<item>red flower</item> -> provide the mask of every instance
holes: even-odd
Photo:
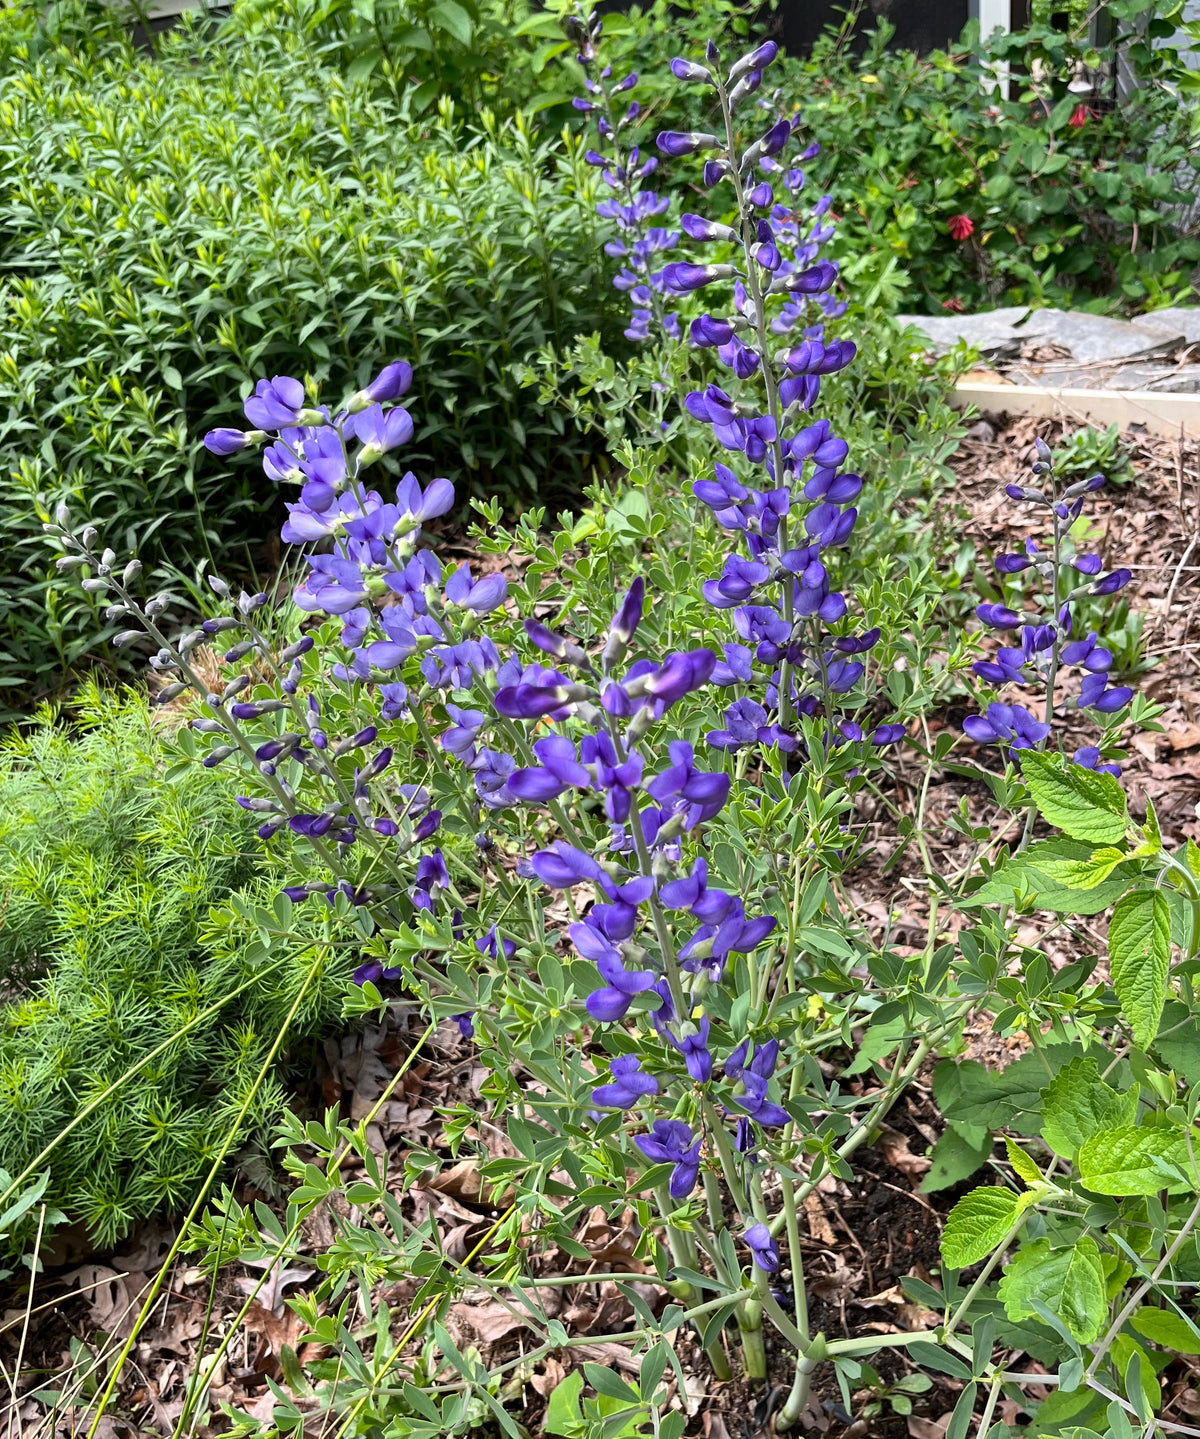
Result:
[[[1083,104],[1079,104],[1075,108],[1068,121],[1069,126],[1073,128],[1081,128],[1087,121],[1091,112],[1087,106]]]
[[[964,213],[950,218],[947,228],[952,238],[957,241],[963,241],[973,234],[975,229],[973,220]]]

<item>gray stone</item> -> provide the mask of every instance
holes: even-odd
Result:
[[[1084,365],[1113,363],[1169,354],[1185,345],[1184,334],[1179,328],[1156,322],[1156,318],[1144,317],[1132,322],[1084,312],[1066,312],[1052,308],[1033,311],[1024,323],[1015,328],[1026,344],[1050,343],[1064,347],[1074,360]]]
[[[1179,331],[1189,344],[1200,344],[1200,306],[1197,307],[1173,307],[1151,312],[1148,316],[1140,317],[1138,323],[1150,323],[1170,327]]]
[[[995,360],[1018,359],[1023,351],[1042,345],[1060,345],[1078,365],[1109,365],[1167,355],[1183,347],[1195,335],[1200,339],[1200,310],[1165,310],[1130,321],[1082,312],[1066,312],[1053,308],[1031,311],[1023,307],[1009,307],[973,315],[933,316],[897,315],[900,325],[913,325],[927,336],[936,353],[947,353],[960,340],[978,349],[983,357]]]
[[[961,339],[976,349],[986,358],[1016,358],[1025,339],[1017,329],[1017,324],[1029,314],[1028,308],[1017,306],[971,315],[926,316],[918,315],[896,315],[896,322],[902,326],[913,326],[927,336],[935,353],[948,353]]]

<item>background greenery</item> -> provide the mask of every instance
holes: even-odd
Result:
[[[11,733],[0,751],[0,980],[11,999],[0,1015],[0,1169],[15,1176],[69,1123],[98,1101],[51,1157],[47,1199],[87,1225],[99,1245],[113,1243],[142,1218],[189,1200],[235,1118],[281,1024],[314,966],[317,974],[293,1020],[285,1060],[303,1051],[303,1041],[337,1018],[352,964],[312,948],[264,963],[253,928],[223,903],[235,892],[274,894],[254,879],[263,862],[251,819],[233,803],[233,790],[222,774],[190,767],[164,781],[158,735],[141,694],[109,692],[88,684],[65,717],[44,710],[29,730]],[[278,1076],[260,1091],[238,1129],[238,1138],[264,1130],[281,1108],[283,1091]],[[105,1098],[115,1080],[175,1035],[175,1042]]]

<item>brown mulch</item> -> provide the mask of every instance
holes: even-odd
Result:
[[[1133,482],[1089,498],[1097,548],[1108,565],[1133,568],[1129,604],[1145,617],[1138,688],[1164,706],[1161,734],[1130,734],[1125,776],[1135,814],[1152,798],[1169,842],[1199,837],[1200,450],[1132,430],[1123,437],[1133,459]],[[933,1322],[900,1288],[906,1276],[927,1279],[937,1265],[941,1221],[962,1189],[924,1195],[918,1190],[941,1126],[925,1073],[890,1114],[877,1143],[855,1156],[855,1181],[824,1180],[803,1209],[801,1237],[813,1329],[837,1337],[921,1328]],[[85,1376],[121,1347],[171,1234],[149,1225],[116,1254],[99,1256],[63,1246],[38,1279],[26,1335],[27,1280],[15,1276],[8,1289],[0,1346],[6,1377],[21,1363],[19,1394],[7,1410],[6,1439],[46,1439],[76,1431],[84,1418],[89,1382]],[[498,1213],[482,1194],[473,1160],[453,1160],[438,1111],[459,1106],[481,1113],[477,1134],[493,1155],[512,1154],[503,1135],[484,1120],[483,1070],[470,1043],[443,1024],[367,1131],[372,1149],[388,1158],[396,1182],[413,1150],[433,1151],[444,1163],[438,1179],[406,1196],[405,1211],[416,1223],[432,1217],[448,1254],[463,1260]],[[181,1411],[185,1380],[197,1362],[210,1281],[185,1257],[178,1262],[126,1369],[98,1439],[170,1434]],[[334,1236],[331,1216],[320,1210],[303,1234],[304,1262],[270,1276],[213,1383],[211,1435],[227,1427],[216,1406],[223,1401],[268,1420],[275,1399],[267,1380],[284,1383],[281,1350],[299,1347],[300,1325],[285,1300],[319,1282],[315,1258]],[[1031,530],[1023,510],[1002,493],[1005,482],[1024,478],[1034,435],[1056,441],[1065,428],[1052,422],[977,423],[954,460],[962,537],[974,541],[981,570],[997,549],[1018,549]],[[866,802],[864,857],[845,882],[847,896],[875,934],[903,953],[924,947],[929,923],[928,896],[917,846],[894,850],[895,819]],[[537,1273],[594,1273],[594,1283],[541,1292],[571,1334],[611,1333],[633,1324],[631,1306],[603,1271],[641,1272],[632,1213],[613,1223],[599,1208],[586,1217],[576,1235],[588,1262],[548,1248],[531,1260]],[[365,1119],[406,1056],[420,1028],[402,1008],[385,1025],[329,1042],[302,1103],[315,1115],[332,1105],[347,1122]],[[692,1334],[680,1332],[677,1347],[690,1379],[678,1402],[689,1415],[688,1433],[712,1439],[748,1439],[773,1433],[769,1417],[786,1395],[780,1380],[765,1387],[714,1382]],[[942,1375],[915,1402],[911,1419],[886,1412],[866,1420],[846,1413],[829,1365],[816,1375],[804,1431],[839,1439],[939,1439],[961,1386]],[[947,771],[932,777],[925,797],[924,838],[940,874],[952,876],[972,860],[971,846],[947,822],[964,801],[973,822],[992,825],[997,815],[984,784]],[[486,1362],[503,1363],[530,1347],[532,1337],[482,1291],[467,1290],[451,1309],[447,1326],[461,1345],[475,1345]],[[546,1399],[567,1372],[567,1357],[541,1361],[504,1397],[534,1435],[539,1432]],[[1050,936],[1035,917],[1020,937],[1041,944],[1054,965],[1078,956],[1081,943],[1103,953],[1102,921],[1058,926]],[[262,1270],[234,1267],[219,1276],[206,1351],[232,1321]],[[915,818],[926,774],[920,757],[900,750],[893,803]],[[237,1197],[278,1207],[279,1196],[261,1160],[246,1155]],[[971,1054],[1005,1064],[1022,1046],[980,1024],[968,1031]],[[391,1308],[394,1335],[410,1322],[415,1282],[376,1287]],[[625,1350],[611,1345],[572,1354],[637,1377]],[[872,1363],[886,1381],[909,1368],[900,1351],[883,1351]],[[931,719],[931,729],[960,727],[966,696],[960,709]],[[647,1281],[638,1291],[657,1313],[666,1302],[662,1291]],[[781,1302],[791,1304],[787,1269],[776,1276]],[[995,771],[1001,762],[995,749],[972,756]],[[1178,1416],[1187,1422],[1186,1389],[1180,1389]],[[789,1373],[781,1349],[771,1372]],[[957,918],[940,914],[938,924],[952,931]],[[868,1395],[853,1396],[859,1414]]]

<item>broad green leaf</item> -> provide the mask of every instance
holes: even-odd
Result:
[[[1080,1148],[1078,1161],[1082,1185],[1094,1193],[1125,1197],[1154,1194],[1166,1188],[1169,1192],[1184,1192],[1197,1187],[1195,1163],[1188,1155],[1188,1134],[1181,1128],[1163,1128],[1139,1126],[1125,1126],[1097,1133]],[[1191,1138],[1193,1154],[1200,1154],[1200,1137],[1193,1132]],[[1183,1177],[1172,1179],[1162,1166],[1169,1166],[1180,1170]]]
[[[473,31],[472,21],[466,10],[455,0],[439,0],[438,4],[434,5],[429,12],[430,19],[464,45],[470,44]]]
[[[1092,1057],[1080,1057],[1064,1067],[1043,1092],[1042,1137],[1054,1153],[1072,1161],[1082,1145],[1100,1130],[1120,1128],[1132,1124],[1137,1113],[1138,1093],[1136,1086],[1122,1095],[1101,1080],[1098,1062]]]
[[[1200,1354],[1200,1330],[1188,1320],[1172,1311],[1150,1307],[1141,1307],[1131,1316],[1130,1323],[1139,1334],[1152,1342],[1181,1354],[1194,1355]]]
[[[579,1401],[584,1382],[582,1373],[575,1369],[551,1391],[543,1424],[546,1433],[563,1436],[569,1439],[582,1433],[585,1427],[580,1414]]]
[[[971,1266],[989,1255],[1007,1236],[1015,1223],[1021,1208],[1018,1196],[1007,1189],[989,1187],[974,1190],[957,1203],[948,1216],[941,1240],[941,1252],[948,1267],[956,1270]]]
[[[1039,813],[1051,824],[1071,837],[1105,845],[1115,844],[1124,838],[1128,824],[1126,798],[1120,783],[1111,775],[1095,772],[1065,761],[1061,756],[1025,750],[1021,755],[1023,776]]]
[[[920,1186],[922,1192],[929,1193],[950,1187],[973,1175],[988,1158],[993,1146],[993,1137],[987,1129],[980,1129],[968,1135],[952,1125],[940,1137],[930,1155],[932,1165]]]
[[[1115,868],[1129,857],[1124,851],[1113,847],[1099,847],[1086,860],[1041,860],[1036,867],[1063,888],[1084,891],[1091,890],[1108,878]]]
[[[1049,1239],[1042,1238],[1020,1248],[1009,1264],[1000,1283],[999,1294],[1009,1318],[1015,1321],[1036,1317],[1037,1311],[1031,1301],[1036,1299],[1061,1320],[1069,1332],[1081,1343],[1091,1343],[1099,1334],[1108,1314],[1100,1252],[1094,1239],[1086,1235],[1070,1247],[1052,1250]]]
[[[1156,889],[1128,894],[1118,902],[1109,925],[1110,969],[1113,985],[1125,1016],[1130,1023],[1136,1042],[1144,1049],[1154,1040],[1165,1000],[1170,959],[1170,911],[1165,896]]]
[[[1196,1042],[1196,1034],[1200,1026],[1200,1016],[1180,1000],[1168,999],[1160,1021],[1159,1034],[1153,1042],[1152,1049],[1167,1066],[1183,1077],[1189,1085],[1200,1083],[1200,1046]]]
[[[1087,864],[1096,847],[1084,841],[1061,836],[1033,844],[1016,860],[1009,860],[999,866],[985,885],[963,901],[964,906],[1024,902],[1055,912],[1085,915],[1097,913],[1110,907],[1130,885],[1140,872],[1139,864],[1130,859],[1115,867],[1110,875],[1087,890],[1073,889],[1053,879],[1047,871],[1048,866],[1056,864]]]
[[[635,1404],[639,1402],[639,1394],[612,1369],[593,1363],[584,1363],[583,1370],[587,1381],[597,1392],[627,1404]]]

